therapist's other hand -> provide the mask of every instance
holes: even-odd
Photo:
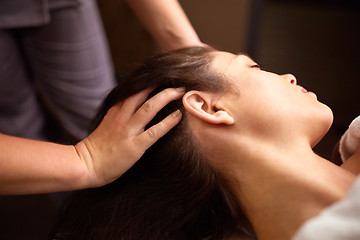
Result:
[[[78,154],[86,166],[87,170],[86,182],[90,182],[89,187],[98,187],[114,181],[129,169],[143,154],[146,150],[173,127],[181,121],[181,112],[178,110],[167,117],[159,123],[144,131],[145,127],[161,109],[170,102],[181,98],[184,93],[183,89],[176,89],[170,88],[164,90],[145,102],[150,90],[145,90],[132,96],[124,101],[113,106],[109,110],[100,124],[93,133],[75,146]],[[140,108],[137,107],[144,103]]]

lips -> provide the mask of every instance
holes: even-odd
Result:
[[[301,91],[304,93],[309,95],[315,98],[316,99],[317,99],[317,95],[314,93],[310,91],[308,91],[304,88],[302,87]]]
[[[304,88],[301,89],[303,93],[307,93],[308,91]]]

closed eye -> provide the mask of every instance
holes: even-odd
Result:
[[[252,66],[251,64],[251,68],[256,68],[261,69],[260,65],[256,64],[253,64]]]

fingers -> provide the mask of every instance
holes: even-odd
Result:
[[[149,147],[153,145],[156,141],[162,137],[180,122],[182,115],[180,110],[177,110],[155,125],[145,131],[137,137],[136,142],[137,146],[145,152]]]
[[[148,94],[154,89],[150,88],[142,91],[133,95],[121,102],[114,105],[116,113],[121,114],[123,118],[124,117],[129,118],[133,116],[133,115],[141,105],[142,104],[144,103],[147,98]]]
[[[145,127],[154,117],[159,111],[169,103],[172,101],[180,99],[184,94],[184,89],[182,88],[168,88],[157,94],[143,104],[135,114],[132,120],[133,127],[142,131]]]

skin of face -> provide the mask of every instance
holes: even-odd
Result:
[[[268,141],[280,141],[286,144],[297,139],[310,143],[311,147],[315,146],[318,142],[326,133],[332,124],[333,118],[333,114],[329,107],[319,102],[315,94],[298,85],[295,76],[290,74],[280,75],[262,70],[253,60],[246,55],[242,54],[237,55],[226,52],[213,52],[214,58],[212,64],[215,71],[223,75],[224,78],[231,83],[233,90],[222,96],[219,100],[223,106],[234,119],[234,126],[239,133],[251,133],[251,137],[258,137]]]

